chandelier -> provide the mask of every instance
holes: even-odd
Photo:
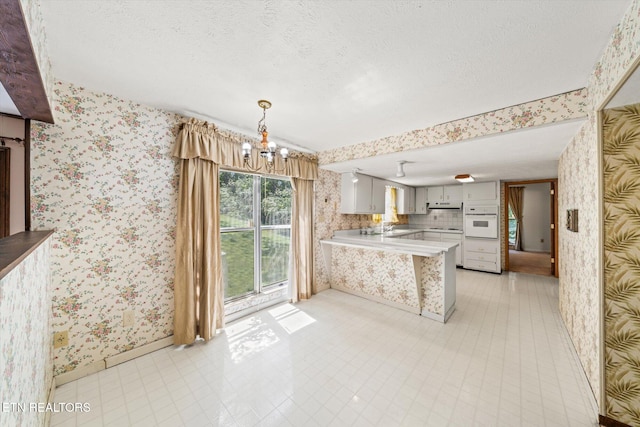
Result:
[[[281,170],[275,170],[276,147],[277,149],[276,143],[272,141],[268,141],[268,134],[267,127],[265,122],[266,118],[266,109],[269,109],[272,105],[270,101],[264,100],[259,100],[258,104],[263,110],[263,115],[261,120],[259,120],[257,129],[258,135],[262,137],[261,144],[260,158],[253,161],[251,157],[252,146],[249,142],[245,142],[242,146],[242,150],[245,167],[253,171],[257,171],[263,168],[262,163],[265,165],[268,172],[283,172],[284,168]],[[288,158],[289,153],[287,148],[280,148],[280,157],[286,162]],[[267,160],[263,162],[259,162],[261,158]]]

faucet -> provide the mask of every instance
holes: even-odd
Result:
[[[382,231],[384,232],[388,232],[393,231],[393,223],[389,221],[387,222],[386,223],[389,225],[385,226],[385,222],[384,220],[382,223]]]

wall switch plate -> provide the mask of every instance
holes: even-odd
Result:
[[[123,312],[123,327],[130,327],[134,326],[135,315],[133,310],[126,310],[124,311]]]
[[[54,349],[64,347],[68,345],[68,331],[62,331],[60,332],[56,332],[55,331],[53,341],[54,339]]]

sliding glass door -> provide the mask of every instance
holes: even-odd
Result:
[[[291,227],[291,186],[288,179],[281,179],[230,171],[220,171],[220,186],[221,204],[220,211],[223,269],[225,288],[225,300],[231,300],[259,293],[270,287],[288,285],[290,239]]]

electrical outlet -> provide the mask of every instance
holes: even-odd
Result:
[[[62,331],[60,332],[55,332],[53,337],[54,343],[54,347],[55,349],[67,346],[68,344],[68,331]]]
[[[124,311],[123,312],[123,327],[130,327],[134,326],[135,315],[133,310],[126,310]]]

